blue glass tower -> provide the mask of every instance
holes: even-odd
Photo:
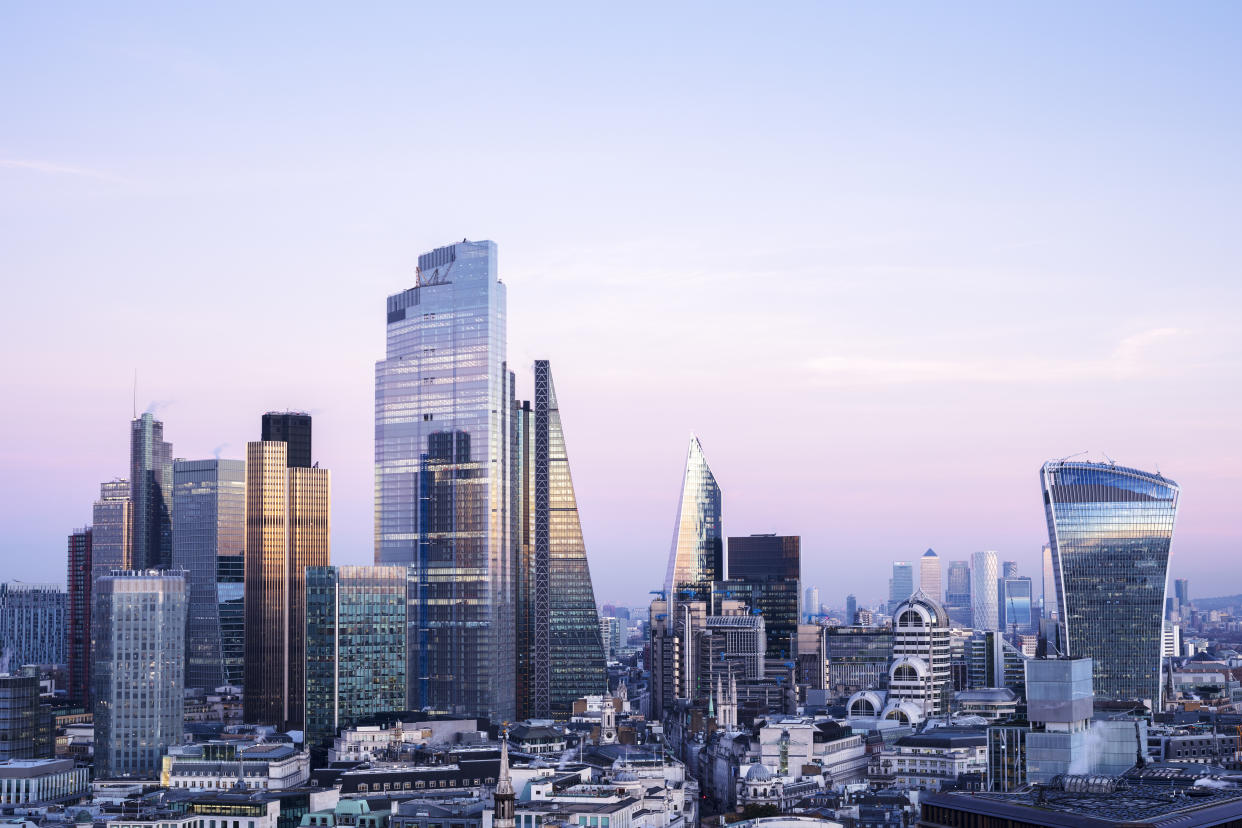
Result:
[[[376,364],[375,433],[375,564],[413,565],[409,644],[409,701],[413,708],[503,720],[515,718],[515,591],[510,454],[513,384],[506,362],[506,289],[497,276],[497,248],[492,241],[462,241],[419,256],[416,286],[387,298],[387,357]]]
[[[1053,563],[1062,644],[1070,657],[1092,657],[1096,697],[1118,700],[1150,700],[1158,711],[1161,697],[1160,667],[1164,606],[1169,556],[1180,491],[1176,483],[1158,474],[1110,464],[1063,460],[1047,462],[1040,471]]]

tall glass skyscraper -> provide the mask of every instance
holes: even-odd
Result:
[[[712,583],[724,579],[723,540],[721,514],[721,492],[706,461],[700,441],[691,434],[664,588],[671,609],[680,600],[710,601]]]
[[[972,619],[973,628],[981,630],[998,630],[1000,621],[997,590],[998,574],[998,557],[995,551],[987,550],[973,553],[971,571]]]
[[[376,364],[375,433],[375,564],[414,565],[409,666],[411,707],[461,715],[486,715],[497,721],[515,718],[515,579],[510,458],[513,387],[506,361],[506,288],[497,277],[497,249],[493,241],[461,242],[419,256],[416,286],[387,298],[387,357]]]
[[[184,635],[186,616],[185,578],[181,573],[127,573],[100,577],[94,584],[92,621],[94,649],[93,677],[95,741],[94,745],[95,778],[109,778],[124,775],[152,778],[159,773],[162,757],[169,746],[183,742]]]
[[[800,536],[782,536],[773,534],[728,537],[727,545],[728,579],[714,585],[713,614],[723,614],[722,601],[728,599],[744,601],[752,610],[763,615],[767,656],[791,661],[796,654],[795,638],[800,620]]]
[[[176,460],[173,471],[173,568],[186,573],[188,600],[186,639],[186,687],[209,690],[231,683],[226,673],[219,589],[220,557],[232,557],[241,566],[245,540],[245,461],[211,458],[207,460]]]
[[[892,575],[889,582],[890,594],[888,610],[890,614],[895,613],[897,608],[914,594],[914,571],[911,563],[903,561],[897,561],[892,564]]]
[[[163,439],[163,423],[148,412],[131,422],[131,471],[130,480],[132,508],[132,566],[136,569],[166,569],[171,566],[172,548],[172,445]]]
[[[925,595],[938,603],[944,600],[944,592],[942,577],[941,562],[939,557],[933,549],[929,548],[920,559],[920,590]]]
[[[115,479],[101,484],[99,499],[94,503],[92,525],[92,560],[93,578],[108,574],[114,569],[129,570],[133,568],[132,555],[132,533],[133,513],[130,482],[124,479]]]
[[[248,442],[246,467],[245,616],[244,716],[247,722],[302,729],[304,723],[305,681],[305,568],[329,564],[330,511],[330,477],[327,468],[287,467],[287,443],[271,441]]]
[[[518,522],[518,620],[517,667],[530,675],[518,675],[517,691],[530,697],[517,699],[518,708],[537,718],[569,719],[575,699],[606,691],[606,667],[598,616],[556,393],[548,360],[538,360],[534,367],[535,404],[514,408],[514,432],[519,441],[514,457],[515,481],[520,490],[514,506]]]
[[[351,726],[369,714],[407,710],[406,648],[407,620],[407,566],[321,566],[306,568],[306,745],[316,749],[328,747],[340,728]]]
[[[288,445],[288,467],[312,467],[312,419],[309,413],[285,411],[287,412],[268,412],[262,415],[261,424],[261,440],[284,442]]]
[[[68,611],[66,632],[68,696],[71,701],[82,704],[88,704],[91,697],[91,624],[93,573],[92,566],[92,529],[88,527],[73,531],[67,538],[67,577]]]
[[[972,609],[970,564],[966,561],[952,561],[948,564],[946,576],[945,609],[952,623],[969,627],[972,623]]]
[[[1117,700],[1150,700],[1159,711],[1161,698],[1160,671],[1164,605],[1170,549],[1180,491],[1178,485],[1162,475],[1104,463],[1060,460],[1043,464],[1041,478],[1056,582],[1061,640],[1069,656],[1093,658],[1096,697]]]
[[[1002,577],[997,582],[998,616],[1002,621],[1001,632],[1012,633],[1015,629],[1019,633],[1031,632],[1036,626],[1033,608],[1033,584],[1030,577]]]

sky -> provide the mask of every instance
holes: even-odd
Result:
[[[88,522],[100,481],[126,475],[132,405],[157,412],[178,457],[241,457],[269,408],[312,412],[316,458],[333,473],[332,562],[372,561],[374,362],[384,355],[384,297],[413,285],[417,254],[463,238],[495,240],[509,297],[509,356],[529,397],[533,359],[551,359],[598,602],[643,605],[664,577],[688,437],[697,434],[723,491],[725,533],[801,534],[804,582],[837,607],[851,591],[866,605],[885,597],[890,564],[935,548],[945,561],[990,548],[1034,576],[1047,534],[1037,473],[1044,460],[1084,452],[1171,476],[1183,489],[1169,577],[1189,577],[1193,596],[1242,592],[1242,278],[1242,51],[1237,49],[1242,7],[1234,3],[347,4],[8,3],[0,27],[0,334],[4,345],[0,504],[6,579],[64,581],[66,533]]]

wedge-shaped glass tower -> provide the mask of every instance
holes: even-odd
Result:
[[[1093,658],[1095,697],[1116,700],[1151,700],[1154,710],[1160,710],[1163,616],[1169,555],[1180,490],[1177,484],[1159,474],[1109,464],[1062,460],[1046,462],[1040,473],[1048,524],[1062,648],[1068,656]]]
[[[723,550],[721,518],[721,492],[707,463],[699,440],[691,435],[664,589],[671,605],[680,600],[710,600],[713,581],[724,580]]]
[[[516,410],[517,463],[522,468],[518,510],[525,525],[519,531],[519,638],[518,669],[519,710],[537,718],[569,718],[575,698],[605,692],[606,669],[597,611],[554,385],[547,360],[535,362],[535,397],[533,409],[528,405]]]

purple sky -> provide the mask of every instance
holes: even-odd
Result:
[[[315,415],[315,456],[333,471],[334,562],[371,561],[373,362],[383,355],[384,296],[412,285],[416,254],[463,237],[495,239],[509,293],[510,361],[527,374],[534,358],[551,359],[599,602],[643,603],[663,577],[688,433],[697,432],[724,494],[726,532],[801,533],[805,576],[834,605],[851,589],[867,604],[884,596],[890,563],[933,547],[948,561],[991,547],[1033,576],[1046,535],[1037,474],[1043,460],[1086,450],[1171,476],[1184,487],[1171,571],[1200,595],[1242,591],[1236,557],[1242,546],[1242,265],[1238,6],[1220,2],[1164,10],[1125,4],[868,8],[815,4],[763,10],[724,6],[477,10],[468,20],[399,6],[344,10],[287,5],[13,7],[0,34],[0,69],[8,117],[0,141],[0,248],[6,401],[1,410],[6,578],[64,580],[64,534],[87,521],[99,481],[126,474],[132,374],[139,371],[139,409],[154,399],[178,457],[241,456],[267,408],[305,408]]]

